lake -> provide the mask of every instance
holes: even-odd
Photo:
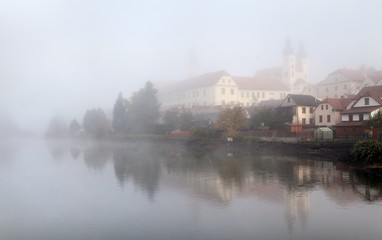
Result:
[[[179,239],[273,239],[356,239],[382,239],[382,180],[351,171],[346,165],[314,156],[301,156],[279,153],[275,151],[264,152],[226,147],[210,151],[198,149],[192,150],[176,143],[153,143],[142,141],[113,144],[109,143],[71,142],[51,142],[43,140],[27,140],[19,142],[3,141],[0,148],[0,239],[8,240],[81,239],[156,239],[160,240]]]

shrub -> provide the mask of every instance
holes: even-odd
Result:
[[[192,130],[191,131],[191,132],[189,140],[190,143],[195,142],[199,142],[215,140],[221,139],[222,133],[222,132],[215,129],[205,128],[196,128]]]
[[[351,154],[352,154],[353,160],[355,163],[364,164],[382,163],[382,144],[374,140],[370,139],[364,139],[366,140],[361,140],[356,143],[353,147]]]

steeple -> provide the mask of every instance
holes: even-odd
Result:
[[[302,43],[300,43],[298,53],[297,52],[298,57],[305,58],[306,58],[306,53],[304,48],[304,44]]]
[[[292,55],[294,53],[292,48],[290,39],[288,38],[287,38],[285,43],[284,54],[285,55]]]

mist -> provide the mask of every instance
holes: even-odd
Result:
[[[100,107],[110,112],[117,95],[121,92],[128,97],[144,85],[147,80],[155,82],[181,80],[188,77],[191,57],[196,64],[196,73],[201,74],[222,69],[237,76],[253,76],[257,70],[280,65],[282,51],[286,39],[290,38],[294,47],[303,42],[310,61],[310,83],[319,82],[338,68],[356,68],[363,66],[382,68],[381,30],[382,18],[380,11],[382,3],[378,1],[275,1],[108,1],[72,0],[15,0],[0,2],[0,111],[9,124],[36,133],[42,133],[53,116],[60,115],[68,121],[74,118],[81,122],[86,109]]]

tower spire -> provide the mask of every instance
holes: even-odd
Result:
[[[293,54],[293,50],[291,44],[291,42],[289,38],[287,38],[285,43],[284,54],[285,55],[289,55]]]

